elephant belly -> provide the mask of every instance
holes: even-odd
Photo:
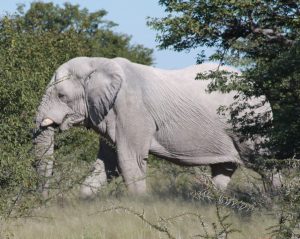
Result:
[[[150,153],[159,157],[164,158],[177,164],[190,166],[205,165],[225,162],[229,162],[242,163],[239,156],[238,152],[234,146],[233,142],[229,136],[225,134],[209,135],[210,134],[203,135],[192,132],[190,132],[194,135],[190,135],[185,132],[185,134],[177,134],[177,138],[174,134],[173,137],[168,137],[156,135],[151,142]]]

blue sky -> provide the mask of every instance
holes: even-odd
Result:
[[[162,6],[158,6],[158,0],[97,0],[87,0],[83,1],[75,0],[69,0],[70,3],[79,5],[93,11],[101,9],[105,9],[108,13],[105,19],[115,21],[119,26],[114,29],[114,31],[128,34],[132,36],[132,40],[131,43],[138,44],[142,44],[147,47],[154,49],[155,66],[161,68],[169,69],[180,68],[195,64],[197,54],[201,50],[193,50],[189,52],[175,52],[171,50],[160,50],[156,47],[158,43],[155,40],[156,32],[146,26],[146,16],[155,17],[162,17],[166,15]],[[6,12],[14,12],[18,3],[23,3],[29,6],[32,1],[22,0],[11,0],[7,1],[1,1],[0,8],[0,14],[2,15]],[[58,4],[63,4],[66,0],[54,0],[53,3]],[[43,1],[47,3],[51,1]]]

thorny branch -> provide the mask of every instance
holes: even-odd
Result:
[[[141,219],[141,220],[147,224],[152,228],[161,232],[165,233],[168,237],[170,239],[176,239],[176,237],[171,234],[171,233],[166,226],[164,226],[152,223],[152,222],[145,218],[144,211],[141,213],[135,211],[129,208],[121,206],[118,206],[114,207],[108,208],[98,212],[89,215],[94,215],[98,213],[105,213],[105,212],[121,210],[125,212],[129,212],[129,213],[134,215]]]

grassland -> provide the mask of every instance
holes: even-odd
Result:
[[[6,228],[6,233],[10,232],[11,238],[24,239],[52,239],[56,238],[73,239],[90,239],[95,238],[112,239],[116,238],[131,239],[136,238],[140,239],[161,238],[202,238],[198,235],[215,235],[214,230],[215,226],[219,231],[220,227],[216,214],[216,208],[211,205],[203,205],[199,202],[195,201],[185,201],[177,199],[159,199],[152,196],[137,199],[125,197],[118,199],[113,199],[102,201],[95,201],[87,203],[74,202],[63,207],[57,206],[53,206],[41,209],[35,213],[35,217],[11,221]],[[272,225],[274,221],[271,217],[261,213],[256,212],[252,215],[242,215],[238,213],[231,213],[225,223],[232,223],[232,228],[241,231],[231,234],[229,238],[237,239],[240,238],[251,239],[268,238],[266,228]],[[227,210],[220,212],[225,215]],[[144,220],[140,219],[144,216]]]
[[[133,197],[127,196],[122,185],[117,181],[108,188],[96,200],[83,202],[70,195],[65,196],[64,200],[53,201],[46,206],[35,210],[32,216],[27,218],[14,219],[2,224],[2,238],[27,239],[54,239],[58,238],[67,239],[116,239],[120,238],[125,239],[183,238],[217,238],[217,234],[222,231],[224,226],[237,231],[229,234],[229,239],[261,239],[270,238],[268,228],[276,223],[275,216],[265,209],[255,210],[247,212],[222,206],[203,200],[199,200],[191,196],[192,191],[202,190],[198,183],[195,183],[195,171],[171,165],[159,164],[150,169],[148,182],[150,193],[142,197]],[[261,186],[257,175],[240,169],[234,177],[231,186],[235,191],[254,192],[254,186]],[[219,220],[228,214],[228,218],[223,221]]]

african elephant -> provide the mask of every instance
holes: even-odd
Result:
[[[36,122],[39,129],[48,130],[47,127],[58,126],[62,131],[80,123],[92,128],[103,137],[116,146],[117,150],[113,151],[105,142],[101,142],[94,172],[99,174],[96,181],[91,177],[86,178],[87,187],[83,187],[83,193],[92,194],[91,183],[97,190],[110,177],[117,174],[116,167],[120,172],[129,191],[133,193],[143,193],[146,189],[145,179],[148,154],[152,154],[180,165],[196,166],[201,165],[210,165],[212,170],[212,181],[220,188],[225,189],[236,168],[248,154],[248,146],[241,144],[228,123],[226,117],[218,114],[217,110],[221,104],[228,105],[233,102],[234,93],[224,94],[218,92],[206,93],[208,81],[194,81],[197,73],[216,69],[218,65],[208,63],[177,70],[164,70],[131,62],[123,58],[99,58],[77,57],[63,64],[57,69],[47,88],[37,112]],[[221,69],[235,71],[229,67],[222,66]]]

